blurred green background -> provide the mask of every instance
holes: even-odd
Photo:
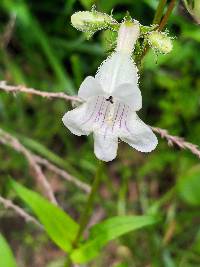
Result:
[[[117,160],[108,164],[97,202],[96,212],[106,217],[118,214],[132,214],[155,213],[163,216],[164,224],[151,229],[139,231],[124,237],[108,246],[99,258],[88,266],[97,267],[105,266],[132,267],[200,267],[200,160],[188,151],[181,151],[173,147],[168,147],[166,141],[160,139],[157,149],[150,154],[146,155],[133,150],[125,144],[120,144]],[[120,22],[127,11],[143,25],[151,25],[158,0],[96,0],[37,1],[27,0],[0,0],[0,79],[16,85],[21,84],[41,90],[55,92],[62,91],[72,95],[77,93],[81,81],[88,75],[94,75],[99,65],[108,56],[106,47],[109,42],[103,33],[98,33],[88,42],[84,35],[71,26],[70,17],[75,11],[88,10],[95,3],[98,11],[110,13],[113,8],[113,16]],[[140,86],[143,97],[143,108],[139,113],[140,117],[150,125],[168,129],[171,134],[178,135],[195,144],[200,144],[200,33],[200,26],[196,25],[180,1],[170,19],[167,28],[173,39],[174,50],[168,55],[156,55],[151,49],[144,59],[140,73]],[[19,138],[30,150],[45,157],[85,182],[91,184],[97,161],[93,153],[93,138],[77,137],[71,134],[63,125],[61,119],[66,110],[71,109],[71,105],[62,100],[48,100],[35,96],[18,94],[15,96],[0,92],[0,126]],[[59,262],[63,255],[35,226],[28,224],[11,212],[0,207],[0,229],[9,241],[20,266],[43,267],[60,267]],[[13,198],[6,185],[7,176],[10,175],[27,186],[37,190],[28,165],[24,157],[11,149],[1,145],[0,150],[0,193],[7,198]],[[51,174],[47,173],[57,197],[63,207],[77,219],[86,200],[86,196],[81,190]]]

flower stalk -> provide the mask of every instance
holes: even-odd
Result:
[[[171,2],[170,2],[167,10],[166,13],[161,22],[158,29],[161,31],[163,30],[166,25],[171,14],[175,6],[176,0],[171,0]]]
[[[74,242],[74,247],[77,247],[78,244],[85,229],[90,219],[93,209],[95,200],[95,196],[96,196],[98,191],[102,176],[103,167],[103,163],[102,161],[98,161],[98,164],[95,177],[92,186],[91,191],[88,198],[84,211],[81,216],[80,221],[80,225],[79,230],[77,234],[76,238]]]
[[[160,0],[157,8],[156,11],[153,21],[153,24],[159,24],[161,20],[163,13],[167,0]]]
[[[158,30],[161,31],[163,30],[166,25],[171,14],[175,5],[176,1],[177,0],[171,0],[171,2],[170,2],[167,10],[166,13],[163,18],[159,24]],[[153,23],[158,20],[158,19],[162,17],[161,11],[162,13],[164,9],[164,0],[163,1],[161,0],[157,8],[156,13],[154,17]],[[138,64],[141,64],[141,62],[144,57],[148,51],[149,50],[149,46],[147,45],[145,45],[143,52],[139,58],[138,60]]]
[[[89,222],[90,218],[92,214],[95,201],[95,198],[97,194],[101,180],[102,177],[103,167],[104,166],[102,161],[98,161],[98,164],[95,177],[92,186],[91,191],[89,195],[88,199],[83,212],[80,218],[80,222],[79,224],[80,226],[76,237],[73,244],[73,248],[76,248]],[[68,257],[66,262],[65,267],[71,267],[72,265],[72,263],[69,257]]]

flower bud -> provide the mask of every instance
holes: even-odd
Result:
[[[170,53],[173,47],[172,42],[170,37],[168,37],[166,33],[162,33],[157,31],[153,31],[148,34],[148,41],[150,46],[156,51],[161,53],[165,54]]]
[[[117,46],[116,51],[121,52],[123,52],[131,55],[131,52],[132,54],[136,42],[138,38],[140,33],[140,30],[139,23],[137,22],[126,21],[122,23],[119,29],[117,41]]]
[[[71,22],[74,27],[78,30],[82,31],[83,32],[87,32],[92,34],[99,30],[108,28],[111,24],[113,24],[117,23],[112,17],[106,14],[94,10],[92,11],[81,11],[74,13],[71,17]]]

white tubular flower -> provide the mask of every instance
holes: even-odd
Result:
[[[94,78],[90,76],[85,79],[81,85],[78,94],[85,102],[77,108],[66,113],[63,118],[64,125],[74,134],[79,136],[84,135],[88,135],[93,131],[94,139],[94,152],[98,159],[105,161],[111,161],[117,156],[118,138],[127,143],[132,147],[142,152],[149,152],[156,148],[157,143],[157,139],[150,128],[140,120],[136,113],[142,106],[142,98],[141,93],[138,87],[138,82],[137,67],[131,59],[131,53],[139,34],[139,25],[128,22],[128,26],[126,22],[121,25],[119,32],[117,48],[113,55],[103,62]]]

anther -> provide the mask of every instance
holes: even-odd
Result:
[[[114,103],[113,98],[112,96],[108,96],[110,97],[105,100],[108,101],[112,104]]]

